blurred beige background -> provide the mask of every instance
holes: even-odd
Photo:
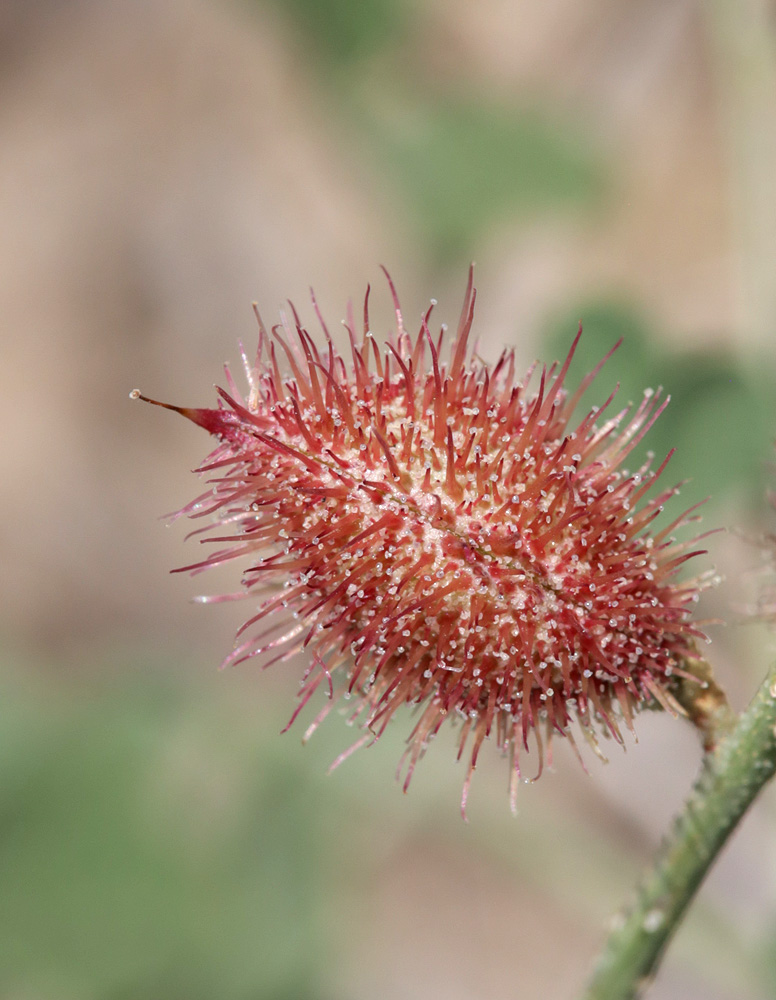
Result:
[[[451,765],[452,741],[437,744],[404,799],[391,780],[403,733],[326,777],[327,764],[352,737],[336,719],[302,752],[297,735],[277,736],[293,705],[294,676],[215,672],[243,611],[191,605],[194,593],[232,588],[228,576],[203,581],[167,573],[193,557],[180,525],[167,530],[157,518],[194,495],[193,469],[208,449],[193,427],[127,400],[131,388],[182,404],[205,405],[240,339],[253,343],[252,300],[270,317],[290,298],[310,320],[309,285],[334,325],[371,280],[387,331],[392,316],[378,264],[389,267],[410,318],[438,297],[443,318],[456,318],[469,259],[477,260],[479,350],[485,357],[512,343],[525,363],[568,338],[583,311],[637,326],[657,372],[708,370],[732,395],[706,395],[698,378],[674,398],[689,453],[722,496],[712,513],[755,534],[767,523],[764,499],[776,326],[776,12],[772,4],[647,0],[424,2],[145,0],[8,0],[0,6],[0,256],[2,467],[0,532],[5,715],[0,714],[0,870],[15,913],[0,928],[0,998],[266,997],[357,998],[572,998],[581,987],[611,910],[620,904],[690,785],[699,757],[693,734],[671,718],[642,718],[639,743],[587,777],[561,747],[555,772],[525,790],[516,822],[507,813],[503,761],[487,756],[473,787],[469,826],[458,820],[459,773]],[[711,877],[649,996],[657,1000],[760,1000],[776,992],[776,819],[772,793],[758,804]],[[746,703],[773,647],[768,637],[752,628],[715,629],[713,656],[737,706]],[[708,597],[704,614],[729,619],[759,552],[731,534],[707,542],[728,582]],[[754,457],[732,483],[701,413],[738,429]]]

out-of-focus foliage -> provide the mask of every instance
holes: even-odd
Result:
[[[288,759],[286,740],[259,751],[262,728],[237,725],[178,686],[163,682],[159,673],[82,703],[61,692],[31,695],[4,678],[0,700],[0,881],[3,887],[0,927],[0,997],[34,996],[40,1000],[199,1000],[274,1000],[320,998],[321,969],[328,938],[321,902],[327,864],[326,804]]]
[[[379,110],[363,125],[371,154],[393,179],[407,203],[409,218],[435,259],[442,264],[468,257],[478,236],[517,216],[528,221],[549,210],[572,209],[588,204],[603,188],[602,176],[588,147],[576,137],[568,122],[558,122],[536,110],[528,112],[475,100],[443,97],[431,102],[417,95],[389,111],[377,104]]]
[[[293,23],[308,46],[322,62],[331,68],[349,71],[353,63],[370,56],[400,39],[405,21],[404,4],[393,0],[361,0],[357,3],[347,0],[287,0],[277,6]]]
[[[407,42],[413,35],[412,8],[392,0],[371,0],[363,5],[337,0],[295,0],[280,8],[316,58],[312,61],[325,85],[337,96],[333,104],[350,129],[363,166],[392,185],[393,194],[403,201],[405,215],[429,257],[439,266],[470,258],[478,237],[504,222],[518,218],[530,221],[545,212],[575,209],[589,204],[604,191],[604,172],[590,145],[568,121],[541,108],[495,101],[490,96],[431,82],[422,61],[406,57]]]

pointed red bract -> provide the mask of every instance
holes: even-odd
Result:
[[[367,294],[362,335],[349,325],[350,359],[339,356],[324,325],[323,350],[297,321],[261,333],[255,364],[246,365],[250,394],[240,399],[231,378],[217,409],[177,409],[220,440],[200,471],[210,475],[209,489],[181,512],[193,518],[215,518],[216,551],[186,569],[196,571],[233,559],[242,560],[244,589],[266,594],[225,663],[259,657],[264,665],[288,659],[303,647],[309,660],[294,718],[321,688],[328,697],[308,735],[343,694],[352,695],[352,715],[366,730],[358,745],[377,737],[405,703],[420,709],[406,752],[405,788],[429,741],[448,718],[461,721],[459,757],[469,746],[464,801],[482,742],[490,735],[510,756],[512,799],[520,776],[520,754],[535,740],[540,757],[554,735],[568,736],[574,719],[592,743],[601,731],[622,742],[620,727],[645,703],[673,707],[670,680],[694,654],[694,639],[700,634],[689,618],[700,584],[676,582],[677,568],[695,553],[669,536],[675,525],[651,537],[649,526],[675,488],[644,500],[658,474],[647,464],[628,476],[621,466],[668,402],[647,390],[639,407],[601,420],[613,397],[572,425],[573,410],[598,369],[570,397],[563,383],[580,334],[561,368],[541,369],[538,388],[514,380],[514,352],[505,352],[492,371],[471,353],[468,343],[475,297],[470,277],[458,329],[444,361],[429,329],[430,309],[414,339],[407,334],[393,283],[397,328],[381,353],[370,330]]]

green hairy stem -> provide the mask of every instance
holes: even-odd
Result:
[[[631,1000],[640,996],[650,982],[665,948],[708,870],[754,799],[776,770],[776,665],[766,677],[751,704],[737,719],[726,713],[714,740],[709,739],[706,745],[715,745],[704,756],[701,772],[671,833],[660,850],[653,868],[639,888],[635,904],[619,919],[598,960],[583,1000]]]

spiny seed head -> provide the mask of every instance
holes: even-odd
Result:
[[[397,328],[381,351],[370,330],[367,291],[360,334],[349,309],[350,358],[340,356],[319,313],[324,344],[316,343],[295,315],[267,333],[262,324],[254,363],[245,362],[249,391],[243,398],[229,372],[216,409],[176,409],[219,440],[199,471],[209,477],[209,489],[179,513],[209,520],[218,549],[185,570],[197,571],[231,560],[242,560],[244,592],[264,594],[225,664],[259,657],[264,665],[286,660],[304,648],[309,664],[290,725],[320,687],[329,695],[308,735],[342,696],[352,695],[353,715],[365,731],[357,746],[377,739],[403,704],[417,707],[417,717],[404,758],[406,789],[418,759],[447,718],[460,722],[460,757],[469,745],[462,809],[483,740],[490,735],[510,758],[512,803],[520,776],[520,755],[535,741],[540,761],[554,734],[570,737],[574,718],[595,748],[597,732],[622,740],[620,725],[645,704],[674,708],[670,680],[692,656],[698,629],[689,620],[700,582],[676,583],[677,568],[696,553],[671,537],[680,520],[650,535],[649,527],[675,489],[645,499],[665,464],[651,472],[649,460],[631,476],[620,468],[667,403],[648,390],[638,407],[603,418],[613,396],[571,426],[572,413],[600,366],[569,396],[563,384],[582,329],[564,362],[515,380],[513,351],[504,352],[493,368],[481,362],[467,346],[476,298],[470,272],[461,318],[448,353],[444,351],[445,329],[435,338],[429,328],[429,308],[414,339],[406,331],[392,282]]]

